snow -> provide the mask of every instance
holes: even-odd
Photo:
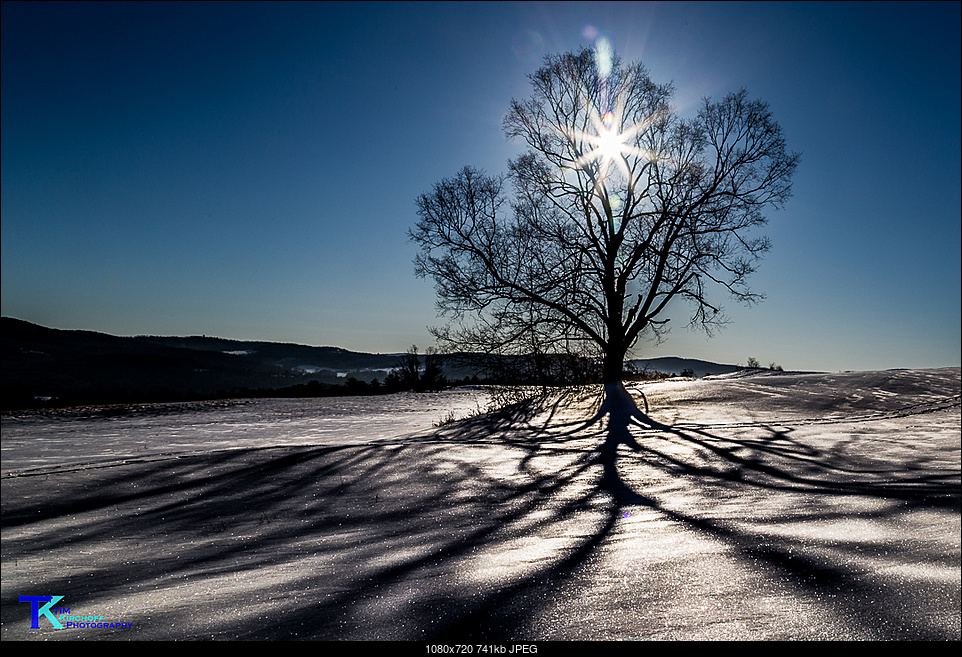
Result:
[[[567,391],[542,407],[516,407],[510,413],[479,415],[489,400],[485,388],[466,388],[445,393],[295,400],[251,400],[10,414],[2,418],[2,639],[400,639],[426,641],[769,639],[960,639],[960,473],[962,469],[959,368],[835,374],[778,373],[637,384],[628,389],[646,397],[651,415],[641,417],[629,402],[603,408],[598,390]],[[74,613],[98,614],[130,625],[118,628],[29,629],[29,608],[17,595],[62,595]],[[585,427],[599,408],[615,412]]]
[[[428,431],[448,412],[465,415],[487,404],[486,392],[457,390],[441,393],[403,393],[383,396],[298,399],[254,399],[163,404],[145,404],[117,407],[90,407],[48,412],[5,413],[3,419],[1,475],[100,465],[150,458],[179,456],[238,448],[251,449],[282,446],[344,445],[402,439],[407,434]]]

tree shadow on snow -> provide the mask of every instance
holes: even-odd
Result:
[[[881,539],[817,537],[806,531],[792,537],[791,527],[857,520],[898,528],[914,513],[945,512],[957,518],[962,511],[962,499],[956,445],[949,439],[939,451],[921,450],[897,461],[850,449],[858,436],[821,446],[819,441],[793,439],[793,427],[749,423],[729,431],[696,426],[666,425],[643,413],[623,386],[607,386],[604,403],[589,424],[607,416],[607,425],[599,434],[598,460],[604,472],[600,485],[619,506],[639,505],[656,509],[665,517],[724,542],[746,562],[789,584],[807,599],[833,599],[832,611],[873,639],[958,640],[957,619],[959,590],[943,591],[942,611],[955,609],[949,620],[932,618],[920,601],[932,594],[907,585],[894,589],[865,577],[865,563],[858,563],[867,549],[885,555],[888,568],[909,567],[923,573],[933,568],[958,568],[958,554],[914,550],[911,555],[899,555],[899,543],[909,536]],[[631,460],[682,484],[679,491],[650,496],[623,474]],[[735,503],[736,512],[718,511],[719,502]],[[691,490],[697,491],[700,503],[692,503]],[[910,444],[912,436],[898,436]]]
[[[15,602],[40,554],[56,566],[39,585],[89,608],[119,604],[141,638],[322,639],[400,639],[433,641],[528,640],[550,636],[547,619],[563,593],[572,589],[629,508],[644,507],[727,544],[740,556],[810,595],[831,593],[837,606],[857,622],[883,622],[877,638],[945,638],[940,629],[919,624],[845,566],[846,551],[860,547],[833,544],[831,558],[817,558],[793,539],[766,534],[745,518],[720,516],[711,506],[719,499],[795,495],[828,499],[869,498],[886,502],[871,513],[884,514],[911,509],[959,509],[959,475],[920,461],[900,470],[881,471],[793,440],[790,427],[757,426],[724,435],[708,429],[663,425],[642,413],[621,385],[610,389],[589,420],[567,419],[562,410],[573,399],[560,397],[548,405],[524,402],[392,445],[238,450],[3,480],[4,621],[30,613]],[[640,481],[658,477],[679,483],[699,504],[676,504],[671,492],[652,493]],[[770,523],[797,521],[796,513],[768,517]],[[79,568],[76,555],[85,555],[89,567]]]

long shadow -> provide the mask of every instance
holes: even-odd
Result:
[[[880,465],[857,457],[822,451],[792,438],[793,428],[760,424],[746,427],[728,436],[704,428],[672,426],[659,422],[640,410],[631,394],[620,384],[606,385],[603,402],[587,421],[570,423],[560,432],[533,432],[538,445],[563,442],[595,428],[599,439],[594,461],[603,469],[598,489],[605,492],[618,513],[625,507],[640,506],[654,509],[671,519],[726,542],[754,566],[766,569],[776,578],[789,582],[810,599],[834,597],[836,612],[845,614],[853,625],[873,623],[867,631],[878,639],[958,640],[959,632],[946,631],[944,625],[930,624],[913,599],[902,605],[892,603],[898,595],[872,584],[851,564],[865,547],[855,542],[847,545],[825,540],[837,554],[833,560],[807,553],[802,541],[772,536],[751,528],[751,523],[718,520],[709,515],[671,506],[636,489],[619,470],[619,452],[638,455],[645,465],[674,477],[686,477],[709,495],[712,490],[735,494],[742,490],[755,496],[785,494],[828,499],[868,499],[882,503],[882,510],[853,513],[848,511],[834,512],[825,507],[813,517],[793,510],[781,517],[767,518],[770,523],[824,522],[833,520],[874,519],[926,511],[962,513],[962,492],[959,469],[926,461],[925,455],[908,462]],[[929,566],[958,567],[957,554],[921,554],[920,571]],[[687,458],[657,446],[669,438],[699,453],[699,459]],[[958,590],[949,593],[958,608]],[[638,434],[649,436],[644,445],[639,441]]]
[[[768,518],[767,523],[823,522],[835,519],[876,518],[922,511],[945,511],[958,516],[962,511],[962,489],[959,469],[919,459],[909,463],[891,464],[884,468],[849,457],[823,452],[791,438],[793,428],[760,425],[728,437],[700,428],[667,426],[641,412],[628,392],[620,385],[607,388],[605,402],[592,422],[607,414],[608,422],[598,456],[604,472],[601,485],[619,505],[644,505],[707,535],[724,540],[753,565],[766,569],[774,576],[790,583],[810,599],[834,597],[834,609],[855,625],[872,624],[868,632],[878,639],[959,640],[959,630],[946,630],[944,623],[931,623],[915,598],[893,604],[899,593],[871,584],[863,574],[849,565],[864,547],[855,542],[846,546],[827,539],[820,548],[831,545],[836,558],[826,558],[805,546],[805,541],[773,536],[752,528],[752,522],[719,520],[711,514],[698,515],[698,510],[669,506],[638,491],[621,476],[618,464],[619,447],[639,455],[644,464],[671,476],[688,478],[709,495],[711,490],[722,490],[730,495],[749,490],[753,496],[787,494],[836,499],[869,499],[883,503],[881,510],[853,514],[821,512],[812,517],[791,510],[780,517]],[[920,570],[933,565],[958,568],[958,553],[952,554],[924,554]],[[656,446],[667,437],[701,454],[697,461]],[[958,610],[959,589],[945,594],[951,600],[947,606]],[[658,437],[639,443],[638,432]]]
[[[671,476],[683,477],[698,489],[835,496],[865,496],[922,509],[959,510],[959,476],[917,464],[912,472],[865,473],[791,439],[791,429],[760,426],[746,435],[724,436],[706,430],[663,425],[642,413],[623,386],[609,388],[596,413],[586,421],[563,421],[558,415],[571,398],[558,398],[546,407],[530,400],[397,445],[239,450],[45,476],[3,479],[4,638],[20,638],[7,621],[27,614],[15,600],[40,554],[69,567],[75,554],[99,555],[89,576],[80,579],[75,569],[47,571],[42,587],[93,607],[151,593],[173,603],[129,613],[140,638],[512,640],[532,640],[532,625],[610,538],[625,508],[642,506],[727,543],[740,555],[812,596],[830,593],[854,621],[884,617],[878,638],[958,638],[906,616],[843,564],[813,557],[789,539],[764,536],[747,523],[731,522],[672,505],[641,490],[622,471],[627,458]],[[210,613],[198,619],[196,605],[177,604],[176,593],[199,579],[225,595],[199,606]],[[679,441],[701,455],[697,461],[659,447],[658,441]]]
[[[570,489],[591,467],[590,458],[576,453],[555,470],[515,472],[515,456],[505,477],[468,458],[451,459],[453,445],[426,440],[408,445],[240,450],[63,473],[4,479],[2,524],[4,573],[3,610],[5,621],[29,613],[15,601],[31,574],[17,572],[32,566],[38,556],[67,566],[44,577],[43,590],[62,591],[91,608],[141,591],[167,589],[171,594],[194,579],[208,579],[215,590],[227,578],[246,575],[247,589],[226,588],[224,606],[238,611],[236,617],[210,624],[175,604],[130,618],[145,638],[216,636],[252,639],[323,638],[521,638],[528,607],[524,593],[530,586],[556,580],[584,561],[615,523],[615,510],[594,488]],[[583,525],[582,535],[532,565],[531,574],[515,573],[502,585],[477,587],[469,570],[478,553],[497,563],[501,549],[540,533],[550,535],[556,525]],[[78,578],[70,556],[83,554],[95,570],[88,578]],[[405,598],[398,609],[380,602],[383,595]],[[508,430],[503,417],[493,416],[490,430]],[[92,558],[110,550],[123,552],[121,559]],[[483,431],[477,426],[466,442]],[[500,581],[496,572],[485,581]]]

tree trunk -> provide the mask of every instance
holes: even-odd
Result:
[[[606,352],[603,363],[603,383],[607,384],[614,383],[621,383],[623,377],[625,350],[616,350]]]

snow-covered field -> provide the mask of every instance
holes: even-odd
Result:
[[[2,422],[2,475],[69,467],[87,467],[124,461],[163,458],[222,450],[288,446],[338,446],[396,440],[427,431],[449,416],[464,417],[487,407],[489,395],[480,389],[461,389],[440,393],[403,393],[385,396],[300,399],[262,399],[78,408],[66,411],[14,413],[4,414]]]
[[[598,391],[570,391],[542,407],[478,416],[488,401],[483,389],[359,398],[218,402],[2,415],[2,639],[400,639],[475,643],[567,639],[960,639],[960,473],[962,466],[959,368],[932,370],[834,374],[771,373],[646,384],[635,389],[645,395],[658,428],[605,422],[583,425],[598,406]],[[63,596],[56,607],[109,626],[54,629],[46,615],[31,629],[31,602],[17,602],[20,596]]]

